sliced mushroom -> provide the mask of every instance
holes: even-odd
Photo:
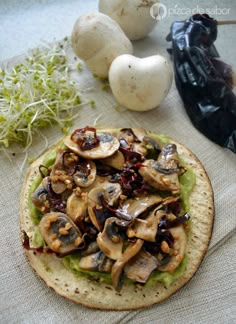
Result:
[[[179,265],[183,259],[184,256],[187,243],[187,237],[183,227],[183,225],[179,225],[179,226],[171,228],[169,230],[174,239],[174,243],[172,248],[173,250],[173,254],[170,258],[169,262],[166,264],[157,268],[159,269],[157,270],[166,272],[173,273],[175,270]]]
[[[128,144],[138,143],[142,142],[145,135],[147,134],[145,130],[141,128],[133,130],[132,128],[122,128],[120,131],[120,138],[121,138],[125,139]]]
[[[59,180],[55,182],[51,182],[51,186],[54,193],[55,192],[56,194],[60,194],[62,193],[67,189],[67,185],[63,182],[65,181],[61,181]],[[70,181],[71,184],[71,180],[67,180]]]
[[[32,201],[38,210],[39,210],[43,213],[47,213],[49,211],[48,196],[48,182],[49,178],[47,177],[45,177],[42,181],[38,188],[36,190],[32,195]]]
[[[122,251],[124,242],[122,236],[120,235],[118,226],[116,224],[116,219],[115,217],[111,217],[106,220],[103,232],[98,234],[97,239],[97,243],[99,247],[104,254],[108,257],[113,260],[115,260],[119,259],[122,255]]]
[[[120,151],[116,151],[112,156],[102,159],[101,162],[109,166],[118,170],[120,170],[124,167],[125,161],[125,159],[123,153]]]
[[[136,152],[144,156],[148,155],[147,154],[147,150],[146,145],[142,142],[140,143],[134,143],[131,145],[131,149],[135,152]]]
[[[125,213],[129,215],[134,219],[141,215],[142,213],[155,206],[162,202],[162,198],[157,194],[152,194],[154,195],[142,196],[128,199],[123,202],[120,209]]]
[[[76,185],[80,187],[88,187],[95,181],[96,175],[96,167],[95,163],[89,160],[87,160],[77,165],[75,173],[73,175],[73,179]]]
[[[56,193],[59,194],[63,193],[66,189],[72,189],[72,185],[73,181],[72,177],[68,174],[68,170],[73,167],[74,164],[78,162],[79,157],[72,152],[68,152],[64,150],[59,149],[56,156],[56,160],[53,166],[50,176],[52,190]]]
[[[95,180],[89,187],[85,187],[81,188],[82,193],[83,192],[87,192],[88,193],[93,189],[99,186],[100,186],[105,183],[109,182],[110,178],[110,176],[105,176],[107,177],[100,176],[96,174]]]
[[[109,205],[110,206],[114,207],[117,206],[119,198],[122,193],[121,187],[120,184],[116,183],[106,183],[108,184],[104,186],[104,184],[103,183],[103,188],[104,188],[102,192],[104,198]]]
[[[63,169],[63,151],[59,150],[60,151],[57,151],[56,159],[54,164],[50,175],[51,183],[51,187],[54,192],[58,194],[60,194],[66,190],[66,184],[64,183],[64,179],[62,182],[58,174],[56,176],[56,173],[60,173],[58,171],[65,173]]]
[[[87,256],[95,253],[99,251],[100,250],[98,246],[96,241],[92,242],[87,246],[87,248],[82,250],[81,252],[81,256]]]
[[[142,250],[126,263],[124,268],[124,272],[127,278],[131,279],[132,281],[142,283],[146,283],[150,275],[157,267],[157,259],[147,252],[142,249]]]
[[[99,266],[98,270],[100,271],[98,272],[106,272],[111,273],[112,267],[114,263],[114,261],[107,257],[104,257],[103,261]]]
[[[159,156],[157,161],[150,159],[146,160],[139,169],[139,173],[148,184],[157,189],[166,191],[170,191],[174,194],[178,194],[180,191],[179,178],[178,180],[179,170],[181,170],[177,167],[176,156],[177,152],[169,154],[168,152],[173,152],[174,149],[169,151],[167,148],[170,146],[166,146],[162,150],[162,152]],[[167,144],[170,145],[172,144]]]
[[[143,141],[144,136],[146,135],[146,131],[142,129],[135,129],[135,133],[134,130],[131,128],[123,128],[121,130],[119,138],[122,145],[123,149],[127,149],[131,151],[137,153],[142,155],[140,156],[145,156],[147,153],[147,151],[145,143]]]
[[[141,249],[143,245],[144,241],[140,239],[137,239],[135,243],[130,243],[120,258],[113,264],[112,269],[111,276],[112,274],[112,283],[115,290],[119,292],[120,291],[122,287],[121,276],[123,269],[126,263],[138,253]]]
[[[72,219],[75,224],[79,224],[87,215],[87,200],[85,196],[83,194],[79,196],[79,195],[74,192],[69,196],[69,197],[67,201],[66,210],[67,216],[71,219]]]
[[[119,142],[117,138],[113,136],[109,133],[102,133],[96,134],[96,131],[82,131],[78,130],[76,134],[75,131],[71,136],[67,136],[64,141],[65,145],[78,155],[87,159],[100,159],[108,157],[114,154],[119,148]]]
[[[115,183],[104,182],[104,183],[98,186],[91,190],[88,194],[88,210],[89,216],[91,221],[94,225],[99,231],[102,231],[103,226],[104,222],[107,217],[107,215],[110,215],[110,211],[104,210],[100,198],[102,194],[104,198],[110,206],[114,206],[116,205],[121,194],[122,193],[121,188],[119,184]],[[100,219],[97,218],[100,217]]]
[[[39,226],[39,230],[43,238],[47,244],[50,249],[55,252],[62,256],[64,256],[71,253],[77,249],[79,245],[81,245],[83,241],[80,231],[72,221],[69,217],[62,213],[56,212],[52,212],[44,215],[40,222]]]
[[[102,251],[99,251],[95,253],[81,258],[79,263],[79,267],[84,270],[92,271],[107,272],[111,272],[112,264],[113,266],[114,261],[106,257]]]
[[[136,237],[145,240],[145,241],[154,242],[156,241],[156,235],[158,230],[158,226],[160,222],[161,219],[165,213],[164,211],[159,211],[158,213],[156,209],[152,211],[151,211],[145,219],[136,218],[135,221],[132,226],[127,229],[127,236],[130,238]]]
[[[145,144],[147,151],[148,158],[151,159],[157,160],[158,157],[161,151],[161,147],[164,145],[156,138],[154,138],[149,136],[145,136],[143,139],[143,141]]]
[[[163,173],[165,174],[178,173],[179,171],[179,164],[178,157],[177,148],[175,144],[166,144],[162,149],[159,155],[157,160],[158,162],[158,170]]]
[[[146,131],[142,129],[135,129],[135,133],[133,129],[129,128],[124,128],[122,129],[121,130],[120,137],[118,138],[125,140],[131,150],[135,152],[145,156],[147,154],[147,150],[143,141],[144,136],[146,135]]]

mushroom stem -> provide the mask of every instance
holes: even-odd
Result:
[[[217,24],[219,26],[231,24],[236,24],[236,20],[221,20],[223,21],[218,21]]]
[[[113,286],[115,289],[115,290],[119,292],[121,289],[121,282],[120,280],[123,268],[124,268],[126,262],[127,262],[139,252],[143,245],[144,241],[140,239],[136,239],[138,240],[134,243],[131,243],[127,248],[122,255],[114,264],[112,268],[112,273],[111,271]]]
[[[236,87],[236,71],[233,70],[232,77],[233,75],[233,86]]]
[[[148,221],[143,219],[137,218],[136,217],[136,221],[140,221],[139,222],[147,224],[148,222]]]

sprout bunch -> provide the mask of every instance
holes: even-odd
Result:
[[[9,71],[6,69],[0,69],[0,150],[7,148],[13,143],[21,143],[25,148],[25,152],[31,145],[34,134],[39,134],[44,137],[40,130],[57,123],[65,134],[77,115],[72,111],[79,106],[81,102],[76,84],[70,80],[66,56],[63,44],[58,44],[50,48],[34,50],[23,62],[16,65]]]

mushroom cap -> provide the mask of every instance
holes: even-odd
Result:
[[[114,154],[119,148],[120,144],[117,138],[113,136],[109,133],[99,133],[98,132],[97,137],[99,140],[99,144],[95,147],[90,149],[84,150],[82,150],[78,144],[71,139],[71,136],[66,136],[64,140],[64,143],[67,147],[80,156],[87,159],[100,159],[108,157]],[[88,134],[87,136],[92,136]]]
[[[125,212],[125,213],[129,215],[134,219],[136,218],[144,212],[148,210],[150,208],[162,202],[162,197],[157,194],[154,194],[150,195],[146,195],[138,197],[138,199],[128,198],[130,199],[125,200],[122,206],[121,210]]]
[[[180,191],[180,187],[178,178],[178,174],[177,172],[169,174],[165,174],[160,172],[158,169],[158,162],[150,159],[143,162],[141,167],[138,170],[140,174],[147,183],[153,187],[159,190],[166,191],[170,191],[174,194],[178,194]]]
[[[161,213],[157,213],[155,208],[155,210],[151,211],[145,219],[142,219],[136,218],[134,224],[130,227],[128,228],[126,233],[129,238],[133,238],[134,237],[142,239],[149,242],[155,242],[156,240],[156,235],[158,230],[158,226],[163,215]]]
[[[125,264],[124,270],[126,277],[130,279],[135,282],[144,283],[147,281],[151,273],[157,268],[157,263],[158,265],[157,259],[149,253],[147,252],[143,249],[141,249],[138,254],[137,254]]]
[[[31,197],[32,199],[32,201],[38,210],[45,213],[45,212],[49,211],[49,208],[45,208],[45,202],[47,201],[48,189],[48,177],[45,177],[42,181],[38,188],[33,192]]]
[[[81,187],[83,188],[88,187],[95,181],[96,175],[96,167],[95,163],[90,160],[87,160],[81,164],[78,164],[82,167],[80,169],[73,174],[73,179],[77,186]]]
[[[183,259],[185,253],[187,242],[187,238],[183,225],[179,225],[179,226],[171,228],[169,230],[174,239],[173,250],[175,251],[175,255],[171,256],[171,257],[168,263],[164,265],[158,267],[158,270],[166,272],[173,273]]]
[[[104,228],[102,233],[99,233],[97,237],[97,243],[99,247],[104,254],[108,257],[113,260],[115,260],[119,259],[122,255],[123,243],[124,243],[122,238],[119,234],[118,231],[118,227],[116,224],[116,219],[115,217],[111,217],[106,220]]]
[[[72,180],[71,178],[68,174],[70,162],[68,166],[66,156],[69,155],[75,155],[74,153],[70,152],[66,152],[65,150],[59,149],[58,148],[56,156],[56,160],[52,168],[50,175],[51,181],[51,185],[52,189],[55,193],[60,194],[64,192],[67,188],[67,184],[65,182],[66,176],[68,182],[68,179],[71,184]],[[63,178],[55,175],[59,173],[59,174],[63,174]],[[56,181],[54,180],[55,176],[56,176],[57,180]],[[78,159],[78,156],[75,157]]]
[[[143,140],[146,134],[146,131],[143,129],[137,129],[134,131],[133,129],[129,128],[123,128],[119,136],[120,139],[124,139],[131,148],[132,150],[140,154],[145,156],[147,153],[147,151],[145,147],[145,142],[144,144]]]
[[[117,183],[104,182],[104,183],[96,187],[90,191],[89,190],[88,197],[88,213],[91,221],[96,228],[100,231],[102,231],[102,226],[96,216],[95,211],[96,208],[102,208],[101,202],[99,196],[103,193],[104,197],[108,203],[108,204],[112,206],[115,205],[119,198],[122,192],[121,189],[120,185]]]
[[[122,271],[126,263],[136,255],[141,249],[144,243],[144,241],[140,239],[137,239],[136,242],[132,243],[130,243],[124,252],[119,259],[117,259],[112,268],[112,273],[111,271],[112,276],[112,280],[113,286],[115,289],[115,290],[120,291],[121,289],[121,283],[120,279]]]
[[[111,272],[111,269],[114,261],[106,257],[102,251],[97,251],[97,252],[83,257],[80,259],[79,266],[82,269],[92,271],[107,272]]]
[[[44,215],[39,224],[39,230],[44,240],[47,244],[50,249],[55,252],[63,256],[71,253],[78,248],[79,245],[83,242],[80,231],[72,221],[67,215],[59,212],[51,212]]]
[[[85,218],[87,214],[87,202],[84,196],[78,196],[74,191],[68,198],[66,206],[66,213],[67,215],[75,224],[79,222]]]
[[[102,159],[101,162],[104,163],[104,164],[114,168],[120,170],[124,167],[125,161],[125,160],[124,156],[122,152],[118,150],[114,154],[109,157]]]

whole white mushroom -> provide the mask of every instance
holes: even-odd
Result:
[[[108,77],[109,68],[113,60],[118,56],[125,53],[129,54],[133,54],[133,48],[131,43],[118,24],[118,23],[108,16],[101,13],[90,13],[81,16],[77,19],[72,32],[72,46],[75,53],[78,57],[85,61],[86,64],[93,73],[102,78]]]
[[[125,54],[116,58],[112,63],[109,72],[109,80],[111,89],[114,96],[119,103],[127,108],[137,111],[147,111],[159,106],[167,95],[171,86],[173,78],[172,70],[169,64],[165,58],[159,55],[155,55],[144,58],[138,58],[131,55]]]
[[[109,16],[119,23],[122,29],[130,40],[138,40],[143,38],[151,32],[155,26],[158,20],[153,19],[150,13],[150,10],[152,6],[159,3],[159,0],[99,0],[99,11]]]

